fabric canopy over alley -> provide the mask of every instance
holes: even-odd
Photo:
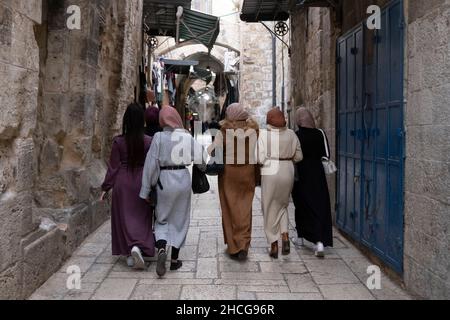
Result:
[[[203,44],[211,51],[220,33],[220,19],[215,16],[191,10],[191,1],[181,0],[166,1],[156,0],[146,0],[144,3],[144,23],[146,27],[146,31],[149,36],[165,36],[174,37],[177,43],[192,42]]]

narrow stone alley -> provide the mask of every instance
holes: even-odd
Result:
[[[111,245],[110,222],[107,222],[86,240],[67,263],[31,296],[31,300],[71,300],[75,299],[110,300],[237,300],[334,300],[412,299],[405,291],[383,274],[381,280],[382,289],[369,291],[366,286],[367,269],[372,263],[366,258],[349,242],[336,231],[334,235],[335,247],[327,250],[326,258],[322,260],[315,258],[311,243],[302,248],[293,248],[291,255],[273,261],[268,254],[268,247],[263,228],[263,220],[260,201],[260,188],[258,188],[254,201],[252,244],[247,262],[241,263],[232,260],[226,255],[223,240],[216,178],[210,178],[211,189],[210,193],[192,197],[192,219],[186,245],[182,250],[180,256],[184,264],[179,272],[168,272],[163,279],[159,279],[155,271],[156,264],[154,259],[147,261],[147,271],[138,271],[127,267],[125,260],[111,256]],[[68,290],[66,284],[68,278],[67,269],[70,265],[80,267],[82,274],[80,290]],[[288,209],[291,216],[291,234],[294,234],[293,219],[294,208],[292,203]]]
[[[265,300],[450,299],[450,65],[450,0],[88,0],[0,0],[0,121],[0,300],[105,300],[185,300]],[[316,259],[312,242],[298,248],[293,245],[291,254],[274,261],[269,255],[261,203],[261,189],[257,187],[253,205],[253,234],[247,262],[232,261],[225,251],[217,178],[210,177],[211,191],[192,197],[191,223],[186,246],[181,249],[182,269],[157,278],[155,258],[148,259],[145,272],[128,268],[126,259],[112,256],[111,217],[116,218],[111,201],[105,201],[105,175],[110,169],[115,139],[126,134],[125,114],[130,104],[141,105],[142,109],[177,110],[181,125],[205,146],[209,146],[208,129],[222,128],[230,105],[239,103],[261,132],[271,126],[267,114],[275,110],[299,139],[302,129],[323,129],[320,141],[328,152],[317,157],[318,171],[308,182],[306,189],[322,174],[321,159],[327,174],[321,184],[326,193],[313,203],[326,204],[327,230],[333,225],[334,247],[326,249],[326,259]],[[309,110],[312,124],[306,126],[297,117],[299,110]],[[293,202],[289,207],[291,237],[296,234]],[[163,126],[157,121],[145,131],[151,136]],[[81,289],[70,289],[77,281],[81,280]],[[309,145],[300,141],[305,156]],[[381,279],[381,289],[371,289]],[[291,183],[292,172],[283,179]],[[243,180],[234,190],[248,182]]]

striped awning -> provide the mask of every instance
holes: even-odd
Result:
[[[291,0],[244,0],[242,7],[240,19],[243,21],[248,22],[273,21],[285,21],[289,19],[289,12]]]
[[[146,33],[150,36],[163,36],[176,37],[176,19],[177,21],[176,13],[179,6],[183,7],[185,9],[191,9],[191,0],[144,0],[144,24]]]
[[[339,4],[339,0],[297,0],[297,6],[306,7],[337,7]]]
[[[187,9],[184,9],[179,22],[179,30],[177,38],[177,43],[189,41],[197,42],[204,45],[211,51],[220,33],[220,20],[218,17]]]

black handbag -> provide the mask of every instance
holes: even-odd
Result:
[[[222,159],[221,163],[217,163],[215,157],[216,152],[215,149],[212,153],[211,158],[209,162],[206,167],[206,174],[210,176],[217,176],[224,171],[225,167],[223,159],[223,152],[219,151],[222,155]]]
[[[159,185],[160,190],[163,190],[163,187],[159,179],[158,180],[157,186],[152,187],[149,195],[150,205],[151,207],[156,208],[158,201],[158,197],[157,195],[158,191],[157,190]]]
[[[192,189],[194,194],[203,194],[209,191],[210,187],[208,179],[205,173],[198,168],[197,165],[193,165],[192,176]]]

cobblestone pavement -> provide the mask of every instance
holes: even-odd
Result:
[[[353,246],[335,230],[335,247],[327,250],[326,259],[320,260],[313,255],[312,244],[306,244],[305,248],[298,249],[293,246],[291,255],[273,261],[268,255],[268,245],[264,236],[259,187],[254,201],[252,245],[247,263],[240,263],[229,259],[225,253],[222,231],[216,179],[211,179],[212,191],[207,194],[193,197],[192,221],[186,245],[181,252],[181,258],[185,264],[179,272],[168,272],[164,279],[158,279],[155,270],[155,259],[148,261],[148,271],[137,271],[127,267],[125,259],[111,256],[110,242],[111,238],[109,222],[105,223],[99,230],[89,237],[66,264],[32,295],[31,299],[147,299],[151,300],[204,299],[276,300],[331,299],[411,299],[406,293],[383,274],[381,284],[383,289],[369,291],[365,285],[368,277],[367,268],[371,263]],[[68,290],[66,284],[68,277],[66,273],[67,268],[73,265],[80,266],[82,273],[81,290]],[[291,203],[290,209],[292,234],[294,234],[293,215],[294,210]]]

